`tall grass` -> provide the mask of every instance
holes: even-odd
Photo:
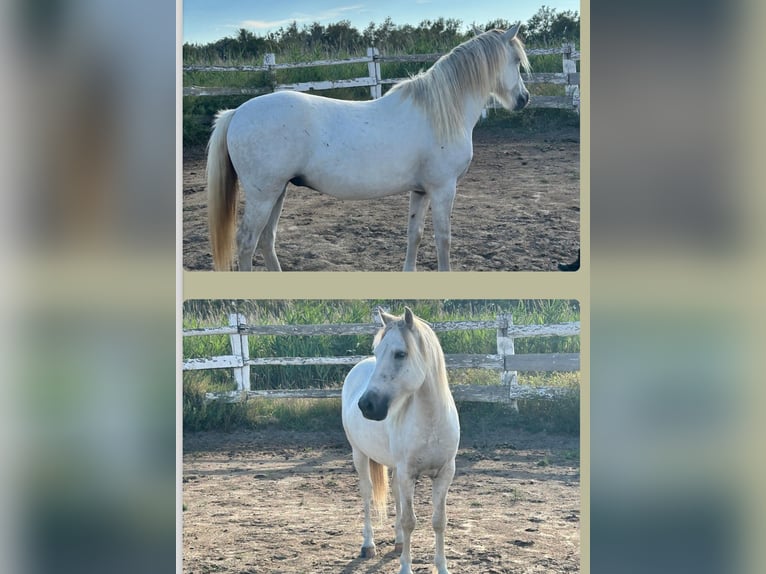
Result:
[[[499,313],[512,313],[515,324],[549,324],[579,320],[579,305],[576,301],[554,300],[374,300],[370,301],[256,300],[192,300],[184,303],[184,329],[227,324],[229,313],[242,313],[250,324],[300,324],[369,323],[377,305],[399,314],[405,305],[410,306],[416,314],[432,322],[464,320],[492,320]],[[237,405],[207,403],[203,400],[205,392],[233,390],[236,386],[230,369],[184,372],[184,422],[187,429],[223,428],[292,420],[289,408],[311,412],[311,408],[287,401],[292,407],[283,406],[284,401],[253,401]],[[250,357],[326,356],[368,355],[371,351],[372,335],[356,336],[248,336]],[[251,368],[251,388],[256,389],[338,388],[351,366],[311,366],[267,366]],[[496,350],[496,333],[494,329],[437,333],[445,353],[495,354]],[[515,343],[516,353],[560,353],[579,352],[579,337],[518,338]],[[185,337],[183,343],[183,358],[206,357],[231,354],[229,336]],[[520,384],[553,385],[571,388],[576,393],[579,382],[579,373],[519,373]],[[494,370],[450,370],[451,384],[498,384],[499,376]],[[322,404],[315,401],[307,401],[311,405]]]

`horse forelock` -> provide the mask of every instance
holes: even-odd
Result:
[[[427,114],[434,130],[441,141],[453,141],[465,134],[465,121],[462,100],[465,93],[488,95],[491,90],[502,67],[506,65],[511,51],[510,46],[516,51],[523,66],[528,67],[528,61],[521,42],[515,37],[510,44],[503,38],[503,32],[499,30],[491,30],[464,42],[442,57],[428,70],[417,75],[394,86],[390,92],[399,92],[408,97]]]

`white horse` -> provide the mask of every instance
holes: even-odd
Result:
[[[342,418],[345,431],[353,450],[353,461],[359,475],[364,508],[362,557],[372,557],[376,554],[370,508],[375,507],[381,516],[386,516],[386,502],[388,487],[387,467],[393,468],[393,488],[396,512],[395,533],[395,551],[400,552],[401,574],[411,574],[410,539],[416,524],[413,502],[415,483],[419,475],[429,475],[433,481],[433,512],[432,523],[435,535],[435,567],[439,574],[447,574],[444,540],[446,521],[446,495],[455,473],[455,460],[460,434],[458,415],[448,384],[443,352],[436,336],[428,324],[415,316],[408,307],[402,317],[395,317],[379,311],[384,327],[374,340],[374,356],[357,364],[346,377],[342,392]]]
[[[217,115],[208,147],[207,177],[210,236],[215,270],[231,269],[237,206],[237,179],[245,193],[245,206],[237,236],[239,270],[251,270],[255,246],[260,246],[268,270],[281,271],[275,248],[275,236],[288,182],[317,190],[342,199],[371,199],[409,191],[408,244],[403,270],[415,271],[417,249],[422,237],[426,211],[431,204],[439,270],[449,270],[450,218],[458,180],[467,170],[472,157],[472,131],[491,93],[509,110],[522,109],[530,99],[520,74],[520,66],[528,69],[528,61],[515,27],[507,31],[493,30],[468,40],[438,60],[429,70],[396,85],[381,99],[361,102],[344,101],[285,91],[254,98],[234,110],[221,111]]]

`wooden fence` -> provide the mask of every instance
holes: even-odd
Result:
[[[579,353],[515,354],[514,340],[523,337],[577,336],[580,331],[579,321],[552,325],[514,325],[512,314],[499,314],[495,320],[442,322],[431,324],[435,332],[488,329],[496,331],[497,354],[446,354],[445,358],[447,369],[489,369],[501,372],[499,385],[453,385],[451,389],[456,400],[487,402],[509,402],[514,406],[518,398],[554,398],[563,391],[558,387],[532,387],[518,384],[517,371],[577,371],[580,367]],[[248,336],[373,335],[382,327],[377,316],[372,323],[356,324],[294,325],[249,325],[242,314],[230,314],[228,326],[183,330],[183,337],[226,335],[230,337],[232,353],[224,356],[183,359],[183,371],[232,368],[238,389],[230,392],[207,393],[207,399],[235,401],[250,397],[287,398],[319,398],[340,397],[341,388],[321,389],[292,389],[252,390],[250,384],[250,367],[269,365],[354,365],[368,356],[302,357],[249,357]]]
[[[185,86],[182,91],[184,96],[260,95],[280,90],[309,91],[356,87],[369,87],[371,99],[376,99],[382,96],[382,86],[397,83],[407,78],[382,78],[380,64],[390,62],[435,62],[442,53],[390,56],[381,56],[376,48],[367,48],[367,56],[335,60],[324,60],[309,62],[276,64],[275,54],[266,54],[262,65],[215,66],[201,65],[189,65],[182,67],[185,72],[199,71],[216,72],[265,72],[269,74],[270,83],[267,87],[244,88]],[[526,54],[531,57],[549,54],[562,54],[562,72],[554,73],[539,73],[521,74],[526,84],[538,83],[563,84],[565,88],[565,96],[533,96],[530,100],[529,107],[574,109],[579,112],[580,96],[579,84],[580,78],[577,68],[576,61],[580,59],[580,53],[575,50],[574,44],[566,43],[559,48],[529,49]],[[318,81],[289,84],[278,84],[276,80],[276,72],[280,70],[339,65],[367,63],[368,75],[349,79]]]

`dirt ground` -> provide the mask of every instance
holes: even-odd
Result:
[[[377,557],[370,559],[359,558],[362,536],[362,507],[350,448],[342,432],[245,431],[234,433],[197,433],[184,436],[183,477],[183,572],[187,574],[224,573],[343,573],[398,572],[398,557],[394,554],[393,503],[387,521],[376,526]],[[447,500],[448,527],[445,537],[449,570],[463,574],[579,573],[580,514],[579,438],[517,432],[494,436],[484,431],[473,438],[464,431],[457,459],[457,472]],[[433,535],[430,525],[430,479],[422,479],[416,487],[416,514],[419,520],[412,541],[413,573],[429,573],[433,557]]]
[[[577,254],[580,233],[579,168],[579,132],[573,129],[533,135],[520,135],[512,129],[500,127],[482,127],[474,131],[474,158],[468,173],[459,184],[452,217],[452,269],[459,271],[555,271],[557,262],[571,262]],[[407,194],[371,201],[341,201],[315,191],[290,185],[278,229],[276,250],[284,271],[400,271],[403,264],[406,245]],[[185,151],[183,167],[183,259],[186,270],[212,270],[207,226],[205,168],[204,152],[200,149]],[[418,270],[436,270],[436,255],[429,213],[425,235],[418,254]],[[264,269],[261,255],[256,254],[255,269]]]

